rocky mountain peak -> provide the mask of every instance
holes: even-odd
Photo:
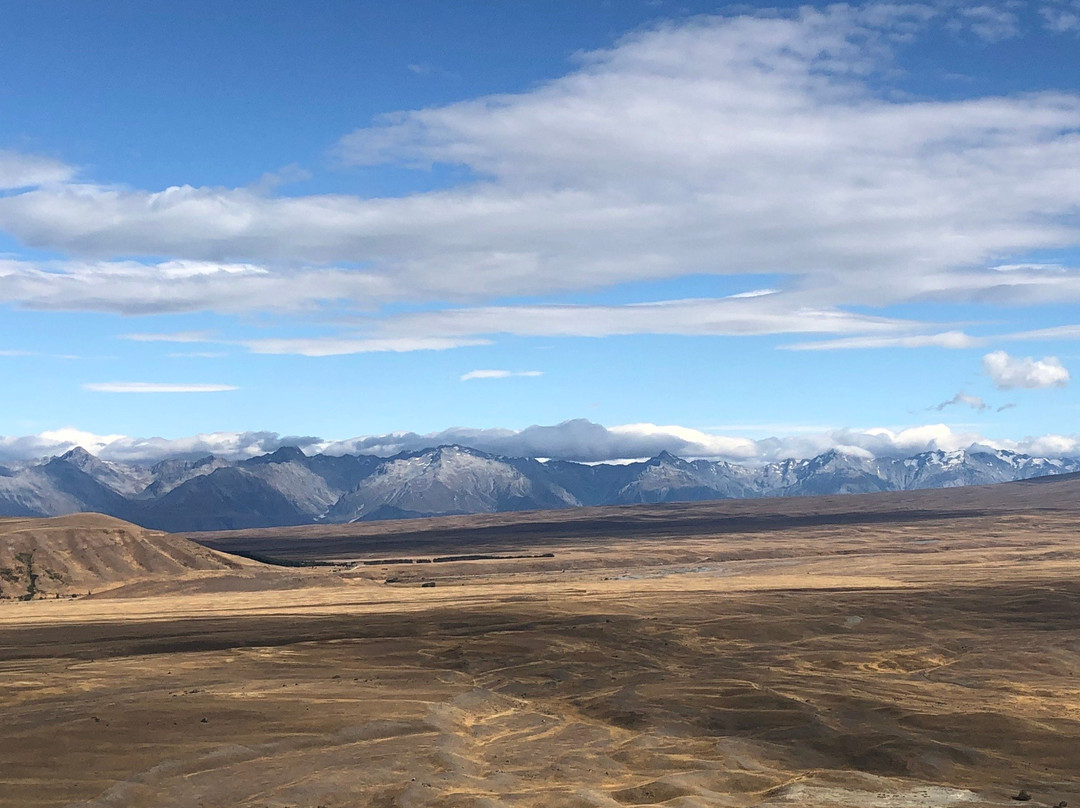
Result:
[[[303,462],[307,460],[307,456],[299,447],[293,446],[282,446],[272,453],[253,458],[248,462],[255,463],[276,463]]]
[[[651,466],[681,466],[686,465],[686,461],[666,450],[663,450],[645,463]]]
[[[87,465],[100,462],[96,457],[80,446],[76,446],[59,457],[59,460],[70,463],[81,468]]]

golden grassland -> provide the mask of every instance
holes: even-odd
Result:
[[[309,555],[333,565],[308,569],[267,567],[245,561],[165,573],[148,564],[86,597],[0,602],[0,806],[242,807],[465,806],[891,806],[1006,805],[1024,787],[1037,807],[1080,800],[1080,515],[1067,509],[970,510],[941,517],[897,512],[888,518],[732,523],[699,518],[709,506],[623,511],[652,529],[603,531],[604,516],[550,515],[364,526]],[[549,556],[428,563],[461,538],[448,530],[479,530],[485,554]],[[281,533],[270,532],[262,549],[281,546]]]

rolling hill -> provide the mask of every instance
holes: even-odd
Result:
[[[145,529],[112,517],[91,512],[47,519],[0,519],[0,597],[25,599],[83,594],[150,579],[174,578],[196,574],[233,571],[261,565],[228,556],[179,537]]]

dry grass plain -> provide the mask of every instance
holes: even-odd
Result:
[[[448,520],[315,529],[283,545],[309,542],[308,556],[336,564],[312,569],[266,569],[251,563],[136,580],[80,598],[0,603],[0,806],[109,806],[113,808],[269,808],[571,806],[887,806],[1009,805],[1020,787],[1032,792],[1032,806],[1080,803],[1080,510],[1017,505],[1007,487],[976,507],[914,507],[848,497],[843,507],[803,500],[781,520],[769,504],[725,517],[709,505]],[[436,557],[452,546],[461,552],[552,556],[434,563],[362,563]],[[264,551],[282,546],[283,536],[273,531],[201,538],[220,548],[232,541]]]

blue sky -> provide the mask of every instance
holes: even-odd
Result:
[[[582,440],[581,418],[618,437],[620,448],[577,453],[587,460],[654,448],[657,434],[679,452],[748,461],[839,446],[879,453],[962,447],[975,441],[1040,453],[1079,453],[1080,402],[1070,373],[1080,366],[1080,5],[1075,2],[818,6],[640,2],[117,2],[0,2],[0,381],[0,458],[46,454],[77,442],[109,456],[136,458],[176,450],[258,451],[287,436],[309,436],[311,446],[371,435],[350,447],[392,447],[398,430],[442,440],[450,429],[509,430],[574,422],[543,440]]]

